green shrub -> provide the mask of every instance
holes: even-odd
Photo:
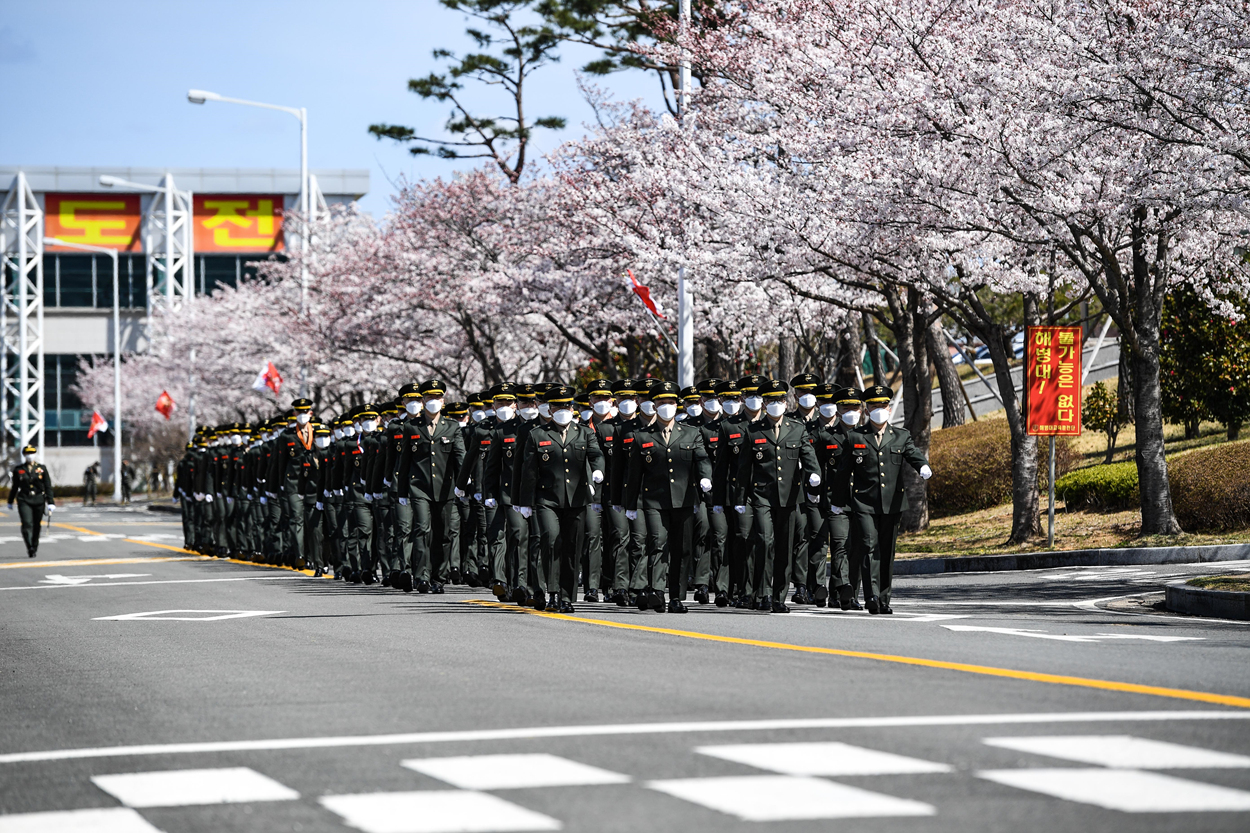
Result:
[[[1246,476],[1250,469],[1250,442],[1242,441],[1201,448],[1168,460],[1169,482],[1174,509],[1182,529],[1188,532],[1222,532],[1250,528],[1250,483]]]
[[[1012,462],[1010,429],[1006,419],[984,419],[964,425],[933,432],[929,455],[934,474],[928,482],[929,513],[934,517],[943,517],[989,508],[1010,501],[1012,496]],[[1078,459],[1070,440],[1061,437],[1056,444],[1056,468],[1059,475],[1069,471]],[[1048,475],[1048,449],[1045,440],[1039,442],[1039,489],[1045,489]]]
[[[1056,479],[1056,497],[1064,500],[1067,508],[1123,509],[1137,507],[1140,503],[1136,462],[1129,462],[1095,466],[1074,471]]]

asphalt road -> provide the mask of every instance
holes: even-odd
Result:
[[[1250,572],[1250,562],[907,577],[898,582],[895,617],[817,610],[774,615],[696,606],[684,617],[579,603],[575,616],[542,615],[494,605],[486,592],[457,589],[439,597],[348,585],[299,573],[186,555],[176,518],[138,510],[66,508],[34,561],[24,557],[15,515],[0,516],[0,831],[147,831],[632,831],[658,828],[729,831],[835,830],[848,825],[882,831],[1246,830],[1250,825],[1250,625],[1166,615],[1153,607],[1167,581],[1191,574]]]

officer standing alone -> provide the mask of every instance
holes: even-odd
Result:
[[[46,508],[49,513],[55,510],[52,482],[46,467],[36,462],[37,449],[33,446],[23,448],[23,462],[14,468],[11,474],[8,501],[10,507],[17,501],[23,539],[26,545],[29,557],[34,558],[37,554],[40,532],[40,524]]]

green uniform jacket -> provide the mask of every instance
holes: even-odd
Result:
[[[515,463],[521,454],[520,441],[528,430],[524,421],[515,415],[511,420],[497,423],[488,436],[478,438],[479,453],[485,453],[486,461],[484,466],[482,490],[485,499],[494,499],[502,506],[512,505],[517,483],[515,479],[516,468]]]
[[[47,469],[40,463],[29,464],[23,463],[14,468],[11,474],[11,483],[8,502],[11,506],[16,500],[24,504],[35,506],[54,503],[53,488]]]
[[[520,473],[520,489],[513,499],[513,503],[520,506],[542,506],[556,508],[586,507],[600,495],[601,486],[595,488],[592,496],[592,470],[603,471],[604,459],[596,434],[591,428],[579,423],[572,423],[562,432],[558,425],[551,424],[535,427],[529,432]]]
[[[853,481],[851,509],[858,513],[897,514],[908,509],[906,491],[903,487],[901,473],[904,462],[918,471],[929,462],[915,447],[909,432],[904,429],[885,426],[880,447],[873,436],[871,425],[854,428],[848,435],[848,440]]]
[[[714,470],[712,500],[713,506],[740,505],[733,502],[739,470],[739,462],[742,457],[747,431],[748,421],[744,413],[729,417],[723,417],[720,421],[715,455],[716,463]]]
[[[432,425],[425,417],[406,423],[403,451],[398,476],[399,494],[402,498],[410,495],[409,489],[415,489],[421,497],[434,502],[446,501],[452,498],[454,485],[462,467],[465,457],[464,437],[458,422],[444,416]]]
[[[484,493],[485,465],[494,442],[494,437],[497,420],[493,417],[487,417],[478,423],[472,423],[463,429],[466,449],[466,456],[456,486],[464,491],[472,493]]]
[[[780,430],[775,433],[771,419],[764,417],[745,426],[744,441],[738,454],[738,471],[734,493],[734,505],[756,504],[777,507],[794,507],[808,488],[808,478],[813,474],[820,474],[819,464],[804,423],[792,417],[783,416],[779,424]]]
[[[698,427],[675,423],[666,445],[663,439],[663,430],[658,422],[649,427],[635,432],[624,504],[626,509],[637,510],[641,498],[641,509],[664,509],[695,507],[701,500],[702,490],[698,487],[701,479],[711,479],[712,469],[704,443],[703,435]]]
[[[810,489],[812,493],[821,494],[823,505],[849,509],[851,504],[852,457],[849,452],[850,429],[836,417],[833,423],[827,424],[821,419],[810,421],[807,426],[821,467],[822,485],[817,489]]]
[[[630,456],[635,444],[635,434],[644,429],[651,418],[640,413],[627,418],[619,414],[615,419],[616,424],[613,435],[613,450],[609,456],[610,470],[607,474],[607,479],[610,489],[605,495],[613,506],[623,506],[628,485]]]

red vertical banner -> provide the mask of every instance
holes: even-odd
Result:
[[[1025,392],[1027,407],[1027,434],[1037,436],[1080,436],[1081,430],[1082,332],[1080,327],[1032,326],[1026,328],[1025,353]]]

